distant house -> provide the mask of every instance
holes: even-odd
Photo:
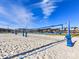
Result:
[[[12,29],[0,28],[0,33],[8,33],[14,31]]]
[[[79,28],[77,27],[71,27],[70,29],[72,34],[74,34],[79,33]],[[67,33],[68,29],[66,26],[64,29],[64,33]]]
[[[62,31],[58,28],[54,29],[48,28],[44,28],[40,29],[32,29],[31,32],[35,32],[42,33],[60,33]]]
[[[77,33],[79,33],[79,28],[78,27],[74,27],[73,33],[74,31],[75,35]]]

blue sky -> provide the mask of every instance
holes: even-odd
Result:
[[[0,0],[0,27],[7,27],[9,26],[11,28],[16,28],[21,27],[21,28],[25,27],[30,28],[37,28],[46,26],[51,25],[62,24],[66,25],[67,22],[70,18],[71,24],[71,26],[78,26],[79,28],[79,0]]]

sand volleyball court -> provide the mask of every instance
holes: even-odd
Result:
[[[24,57],[24,59],[79,59],[79,51],[78,53],[79,49],[79,42],[78,41],[75,43],[74,47],[67,47],[66,45],[66,41],[63,41],[64,37],[65,36],[52,36],[37,34],[28,34],[28,37],[24,37],[20,34],[17,35],[13,34],[0,34],[0,59],[20,59],[20,57]],[[79,37],[74,37],[77,38],[77,41],[78,39]]]

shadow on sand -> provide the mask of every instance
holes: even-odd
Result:
[[[53,42],[42,46],[37,48],[34,48],[34,49],[14,55],[13,56],[6,57],[2,59],[11,59],[16,57],[19,57],[20,55],[24,55],[28,53],[32,53],[32,54],[30,54],[29,56],[34,54],[38,52],[40,52],[43,51],[51,47],[55,46],[55,45],[65,41],[65,40],[60,40],[60,41]],[[32,53],[33,51],[34,53]],[[25,57],[27,57],[26,55]],[[52,45],[53,44],[53,45]],[[35,52],[34,51],[35,51]]]
[[[74,46],[77,41],[75,41],[74,43],[73,41],[73,46]]]

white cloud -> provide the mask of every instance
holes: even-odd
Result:
[[[6,12],[4,7],[2,6],[0,6],[0,14],[4,15],[8,15],[8,13]]]
[[[35,5],[40,7],[42,9],[44,16],[45,19],[49,17],[50,16],[52,12],[54,12],[57,7],[56,4],[56,2],[61,2],[63,0],[43,0],[43,1],[35,4]]]
[[[4,17],[13,22],[17,23],[17,26],[22,27],[22,26],[25,27],[27,25],[29,28],[31,26],[33,19],[36,19],[33,17],[33,13],[27,9],[25,9],[25,8],[14,5],[11,5],[8,12],[7,10],[6,12],[6,8],[2,6],[0,6],[0,14],[4,15]]]
[[[12,7],[12,12],[14,12],[14,15],[13,16],[14,16],[14,19],[17,19],[18,22],[25,25],[25,24],[28,24],[31,23],[34,18],[33,16],[33,13],[29,11],[29,10],[22,7],[17,7],[17,6],[14,6]],[[15,16],[14,15],[15,15]]]
[[[10,24],[4,21],[0,21],[0,28],[8,28],[9,25]]]
[[[32,25],[34,19],[36,19],[36,17],[33,16],[34,14],[32,12],[22,6],[21,6],[21,2],[22,0],[18,0],[19,1],[20,6],[18,6],[17,4],[14,5],[14,4],[10,4],[10,6],[8,8],[2,5],[0,6],[0,14],[4,15],[5,18],[11,21],[17,23],[17,25],[16,25],[17,27],[23,27],[27,25],[29,27]],[[44,15],[44,19],[47,19],[51,15],[52,12],[54,12],[57,7],[56,5],[56,2],[62,1],[62,0],[44,0],[42,2],[36,3],[34,5],[38,6],[38,7],[40,7],[42,10]],[[29,0],[28,0],[29,1]],[[7,10],[6,10],[7,9]],[[47,22],[47,21],[46,21]],[[7,22],[8,23],[8,22]],[[15,25],[14,26],[15,26]]]
[[[46,16],[43,18],[46,18],[51,15],[52,12],[54,12],[54,8],[55,10],[56,6],[54,6],[54,2],[52,5],[52,3],[48,1],[49,2],[43,2],[43,4],[41,4],[41,7],[43,11],[43,14]]]
[[[50,0],[43,0],[42,3],[46,3]]]

